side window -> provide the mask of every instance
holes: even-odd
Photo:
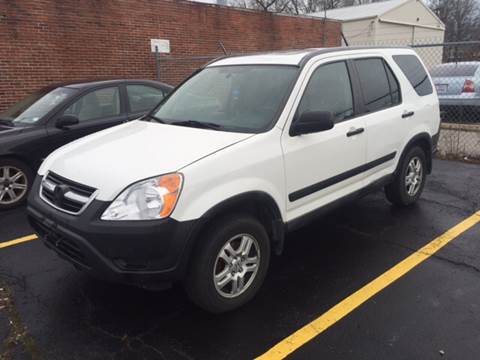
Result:
[[[365,105],[367,112],[373,112],[393,106],[400,102],[400,95],[398,83],[388,67],[384,63],[383,59],[377,58],[368,58],[355,60],[363,93]]]
[[[137,113],[146,111],[150,110],[154,107],[163,99],[164,95],[163,91],[159,89],[150,86],[142,85],[128,85],[126,86],[130,108],[130,113]]]
[[[397,105],[401,103],[401,96],[400,87],[398,81],[394,75],[388,64],[384,63],[390,87],[390,89],[392,100],[392,105]]]
[[[415,55],[397,55],[392,57],[407,78],[419,96],[425,96],[433,93],[432,85],[425,69],[419,60]]]
[[[345,120],[353,116],[354,112],[352,90],[348,70],[345,62],[342,61],[320,66],[312,75],[306,88],[298,108],[297,114],[301,114],[305,112],[320,111],[329,111],[333,113],[336,123]]]
[[[70,115],[74,115],[78,118],[80,122],[104,118],[120,115],[120,106],[119,91],[118,87],[110,87],[92,91],[83,96],[64,111],[64,114]]]

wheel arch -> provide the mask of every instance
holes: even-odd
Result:
[[[249,191],[228,198],[215,205],[207,211],[202,216],[194,227],[190,236],[191,240],[184,258],[185,265],[187,268],[193,249],[200,243],[202,234],[214,220],[221,216],[236,213],[252,215],[260,221],[265,228],[269,237],[272,242],[272,247],[277,255],[282,252],[285,235],[285,227],[279,206],[271,195],[262,191]]]
[[[30,161],[25,157],[19,154],[11,153],[4,153],[0,155],[0,160],[8,159],[17,161],[21,162],[27,166],[28,166],[31,172],[32,176],[35,176],[36,169],[35,169]]]
[[[432,171],[433,151],[433,142],[431,136],[427,132],[423,132],[416,135],[409,140],[403,150],[398,162],[397,167],[395,171],[395,175],[397,175],[401,167],[403,160],[407,153],[412,147],[416,146],[420,146],[424,150],[427,162],[427,171],[429,175]]]

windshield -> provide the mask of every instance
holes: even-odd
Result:
[[[431,70],[431,77],[470,77],[474,76],[478,68],[479,64],[462,64],[453,63],[449,64],[445,64],[439,65],[435,67]]]
[[[15,124],[34,124],[55,107],[71,95],[77,91],[69,88],[60,87],[53,90],[49,89],[48,91],[42,90],[36,92],[28,96],[0,114],[0,119],[12,121]]]
[[[255,133],[265,130],[273,121],[298,72],[298,68],[291,66],[244,65],[240,66],[227,66],[206,68],[186,82],[152,113],[153,117],[166,123],[176,125],[206,127],[218,130]]]

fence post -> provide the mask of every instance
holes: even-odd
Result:
[[[219,41],[219,44],[225,56],[226,54],[227,56],[227,51],[222,41]]]
[[[158,46],[155,46],[155,53],[156,69],[157,81],[159,81],[161,80],[160,73],[160,62],[159,55]]]

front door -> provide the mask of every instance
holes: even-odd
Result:
[[[352,87],[352,79],[347,62],[343,60],[320,65],[310,70],[311,74],[298,106],[294,120],[303,112],[318,111],[329,111],[334,115],[335,125],[332,129],[318,133],[296,136],[290,136],[288,129],[283,130],[282,143],[286,176],[286,187],[288,192],[287,203],[287,220],[292,220],[354,191],[362,187],[364,175],[360,170],[366,159],[366,131],[364,120],[356,117]]]
[[[85,94],[76,100],[63,111],[50,121],[48,125],[50,152],[59,147],[82,137],[93,133],[119,124],[127,120],[126,114],[121,102],[119,87],[114,86],[93,90]],[[79,119],[79,123],[64,129],[55,128],[55,119],[63,115],[74,115]]]

